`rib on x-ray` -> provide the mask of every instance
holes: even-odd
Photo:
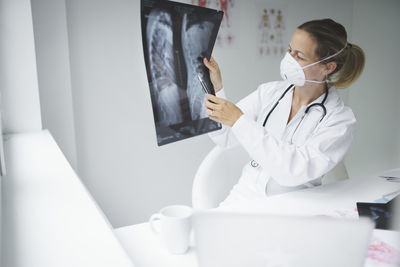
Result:
[[[222,12],[206,8],[168,1],[141,0],[141,9],[142,36],[144,55],[153,109],[158,145],[162,145],[220,129],[221,125],[209,119],[206,112],[204,91],[215,94],[209,75],[208,69],[203,64],[204,56],[209,59],[214,45],[223,14]],[[202,79],[203,87],[201,83],[199,79]]]

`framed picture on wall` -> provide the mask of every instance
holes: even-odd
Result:
[[[141,21],[144,56],[151,98],[158,145],[160,146],[220,129],[222,125],[209,119],[206,113],[205,100],[205,92],[215,94],[209,75],[208,69],[203,65],[203,57],[210,59],[224,12],[202,7],[169,1],[141,0]]]

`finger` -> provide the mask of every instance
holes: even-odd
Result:
[[[212,110],[219,110],[220,108],[221,107],[217,104],[211,102],[207,100],[205,102],[206,107]]]
[[[211,94],[205,94],[205,96],[208,100],[213,102],[217,104],[219,104],[223,102],[224,101],[226,101],[222,98],[219,98]]]
[[[215,69],[213,65],[209,63],[211,62],[206,59],[208,58],[204,58],[203,61],[203,62],[207,68],[211,71],[215,71]]]
[[[211,115],[210,114],[209,119],[210,119],[216,122],[222,123],[222,121],[216,116],[213,115],[215,114]]]
[[[218,65],[214,58],[212,56],[209,61],[210,64],[216,67],[218,66]]]
[[[214,110],[207,108],[206,110],[206,114],[210,116],[214,116],[213,115],[215,116],[214,112],[215,114]]]
[[[206,114],[209,116],[211,116],[215,118],[216,119],[221,119],[220,116],[221,115],[217,110],[207,109],[206,110]]]

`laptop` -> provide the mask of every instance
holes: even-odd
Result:
[[[209,210],[207,211],[196,211],[193,216],[193,227],[195,239],[195,246],[199,267],[313,267],[362,267],[366,257],[373,228],[375,223],[368,218],[352,219],[342,219],[318,216],[299,216],[239,213],[224,211]]]

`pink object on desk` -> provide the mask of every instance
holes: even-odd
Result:
[[[368,250],[367,258],[380,263],[395,265],[400,265],[400,251],[389,244],[376,237],[372,237],[371,243]]]

